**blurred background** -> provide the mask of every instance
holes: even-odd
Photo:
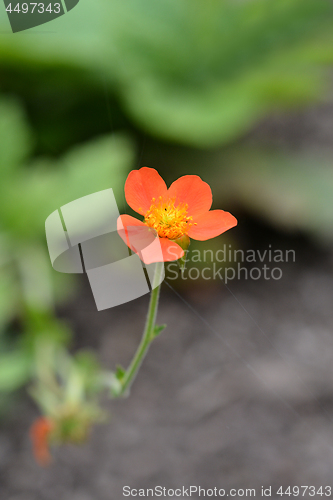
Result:
[[[333,459],[333,280],[333,6],[330,0],[83,0],[70,12],[46,25],[13,35],[3,6],[0,17],[0,500],[107,500],[122,497],[122,487],[145,488],[161,485],[170,488],[195,485],[207,488],[252,488],[271,487],[274,499],[279,486],[332,486]],[[169,326],[152,346],[128,399],[110,402],[98,386],[99,375],[120,363],[127,366],[140,339],[149,297],[98,313],[86,277],[56,273],[50,265],[43,226],[48,215],[67,202],[112,186],[121,212],[126,209],[123,188],[129,170],[146,165],[157,169],[168,184],[184,174],[198,174],[213,187],[214,207],[230,211],[239,221],[238,227],[208,242],[191,244],[190,251],[221,248],[295,250],[295,261],[278,263],[283,272],[281,279],[234,280],[226,285],[220,280],[167,280],[163,287],[158,321]],[[75,401],[74,423],[90,433],[81,445],[67,444],[52,449],[53,463],[42,469],[33,459],[29,429],[38,415],[64,411]]]

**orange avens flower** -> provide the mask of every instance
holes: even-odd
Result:
[[[143,222],[128,215],[121,215],[118,220],[118,230],[124,229],[135,226],[146,226],[155,230],[159,238],[163,257],[150,255],[147,264],[158,261],[171,261],[176,260],[184,256],[184,251],[178,243],[186,237],[202,241],[216,237],[231,228],[237,225],[237,219],[229,213],[222,210],[210,210],[212,203],[212,193],[209,185],[196,175],[186,175],[173,182],[169,188],[155,169],[144,167],[138,170],[131,171],[125,183],[125,195],[128,205],[135,211],[144,217]]]
[[[36,460],[39,464],[44,466],[49,464],[51,460],[51,456],[49,450],[49,436],[53,429],[54,429],[54,425],[51,419],[44,417],[40,417],[35,421],[31,427],[30,431],[30,435],[32,442],[34,455]]]

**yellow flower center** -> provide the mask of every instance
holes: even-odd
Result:
[[[192,217],[187,216],[188,205],[184,203],[181,203],[175,207],[175,199],[163,200],[161,196],[157,201],[154,197],[152,200],[153,203],[145,215],[144,223],[158,232],[159,237],[166,238],[174,240],[186,234],[189,229],[193,224],[192,222]]]

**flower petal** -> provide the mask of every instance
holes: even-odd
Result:
[[[185,255],[183,249],[176,243],[166,238],[157,238],[157,233],[142,222],[135,218],[126,214],[119,217],[117,223],[117,229],[119,234],[123,240],[131,250],[138,254],[145,264],[150,264],[156,262],[165,262],[177,260]],[[138,227],[138,231],[134,230]]]
[[[145,226],[147,227],[143,222],[136,218],[126,214],[125,214],[118,216],[117,225],[117,230],[122,229],[127,227],[128,226]]]
[[[145,215],[152,204],[152,198],[158,199],[161,195],[163,197],[167,192],[167,186],[162,178],[155,169],[147,167],[143,167],[140,169],[131,171],[128,176],[125,185],[125,197],[128,204],[133,210],[140,214]]]
[[[51,420],[45,417],[39,417],[33,424],[30,429],[30,435],[32,442],[34,455],[36,460],[41,466],[45,466],[49,464],[51,460],[51,456],[49,450],[49,434],[53,431],[54,425]]]
[[[163,257],[163,261],[165,262],[174,261],[179,259],[184,256],[184,250],[177,244],[173,241],[166,238],[159,238],[160,243],[161,245]]]
[[[168,191],[168,197],[171,198],[176,197],[175,205],[182,203],[186,203],[188,206],[188,215],[193,217],[206,212],[211,208],[212,202],[212,194],[210,186],[197,175],[186,175],[181,177],[172,183]]]
[[[183,256],[184,252],[179,245],[172,241],[166,238],[158,238],[159,245],[150,244],[142,253],[138,254],[145,264],[150,264],[158,262],[167,262],[177,260]]]
[[[136,251],[133,245],[133,238],[129,236],[129,229],[132,227],[143,227],[147,228],[147,226],[141,221],[129,215],[125,214],[119,216],[117,222],[117,229],[118,233],[125,243],[131,250]],[[132,235],[132,230],[130,232]]]
[[[191,227],[188,232],[189,237],[196,240],[203,241],[213,238],[219,235],[233,227],[237,225],[237,219],[231,214],[222,210],[213,210],[194,218],[193,222],[197,223]]]

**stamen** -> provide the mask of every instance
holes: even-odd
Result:
[[[152,199],[152,204],[145,216],[145,224],[155,229],[159,236],[173,240],[185,235],[193,224],[191,216],[187,216],[188,205],[185,203],[181,203],[176,206],[175,205],[176,198],[165,200],[160,196],[157,203],[155,198]]]

